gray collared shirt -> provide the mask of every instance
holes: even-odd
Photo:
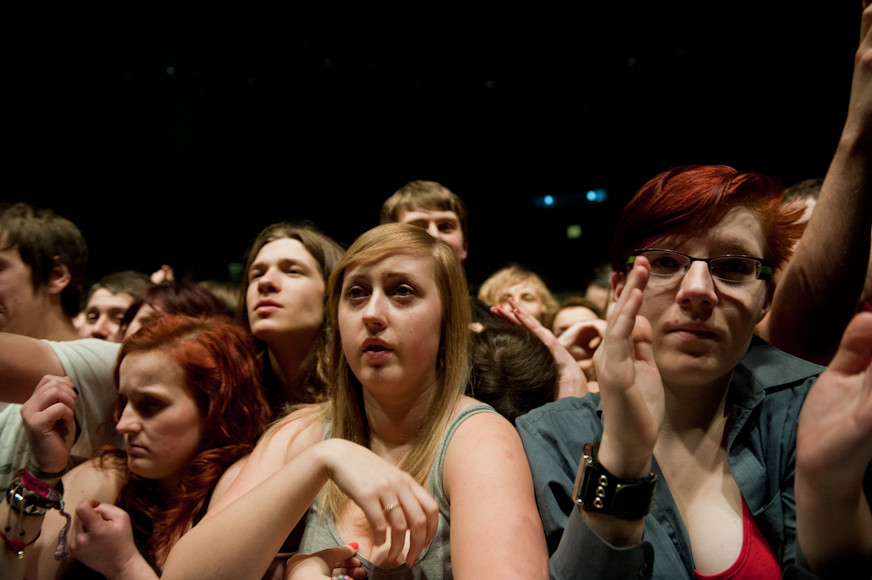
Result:
[[[665,479],[654,461],[654,468],[659,476],[651,511],[645,520],[644,541],[637,546],[617,548],[606,543],[588,528],[576,508],[571,495],[584,443],[599,441],[602,435],[602,413],[599,395],[594,393],[582,398],[565,398],[530,412],[515,421],[532,469],[539,510],[551,555],[551,577],[560,579],[579,578],[654,578],[658,579],[695,578],[689,538]],[[796,431],[800,408],[810,387],[825,368],[787,354],[756,338],[733,374],[727,402],[731,414],[727,444],[729,467],[760,530],[785,569],[796,559],[796,526],[794,488]]]

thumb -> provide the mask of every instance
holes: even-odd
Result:
[[[831,370],[846,374],[856,374],[864,371],[872,361],[872,312],[862,312],[854,317],[850,322],[843,335],[839,348],[829,366]]]
[[[101,504],[99,501],[91,498],[85,498],[76,509],[76,516],[81,522],[85,529],[98,523],[103,519],[102,514],[97,511]]]
[[[97,502],[92,510],[104,520],[109,521],[114,521],[127,515],[126,511],[119,507],[111,504]]]
[[[359,545],[355,542],[326,549],[318,553],[322,558],[332,566],[335,566],[349,559],[355,555]]]

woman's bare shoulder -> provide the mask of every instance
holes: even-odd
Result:
[[[478,461],[481,455],[489,455],[495,452],[510,452],[515,455],[519,451],[523,454],[523,447],[517,432],[513,425],[503,416],[495,412],[480,412],[469,416],[457,427],[448,445],[446,460],[446,468],[457,461],[464,462],[469,460]],[[464,397],[458,402],[457,414],[479,401],[469,397]]]
[[[208,512],[218,511],[265,480],[298,455],[323,439],[322,414],[318,406],[308,406],[297,410],[276,421],[264,434],[251,453],[241,458],[227,468],[214,489]]]
[[[253,454],[255,458],[259,458],[264,452],[272,456],[278,453],[284,455],[285,462],[300,452],[323,439],[323,407],[319,405],[307,405],[295,409],[272,424],[260,438]]]

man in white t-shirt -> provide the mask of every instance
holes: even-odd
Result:
[[[112,371],[118,346],[102,341],[81,341],[72,321],[78,312],[81,303],[87,246],[81,233],[73,223],[47,209],[37,208],[25,203],[0,204],[0,332],[5,338],[0,344],[0,419],[0,490],[5,490],[26,462],[28,454],[26,436],[19,406],[26,400],[45,374],[68,375],[80,392],[76,407],[77,426],[80,431],[73,452],[79,461],[84,459],[99,445],[117,441],[112,426],[106,434],[100,425],[111,418],[116,395],[112,379]]]

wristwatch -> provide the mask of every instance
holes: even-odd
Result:
[[[582,467],[576,479],[573,496],[578,506],[584,511],[611,515],[619,519],[632,520],[640,519],[649,513],[657,477],[654,472],[642,479],[625,479],[617,477],[607,471],[597,459],[598,443],[585,443],[582,461]]]

